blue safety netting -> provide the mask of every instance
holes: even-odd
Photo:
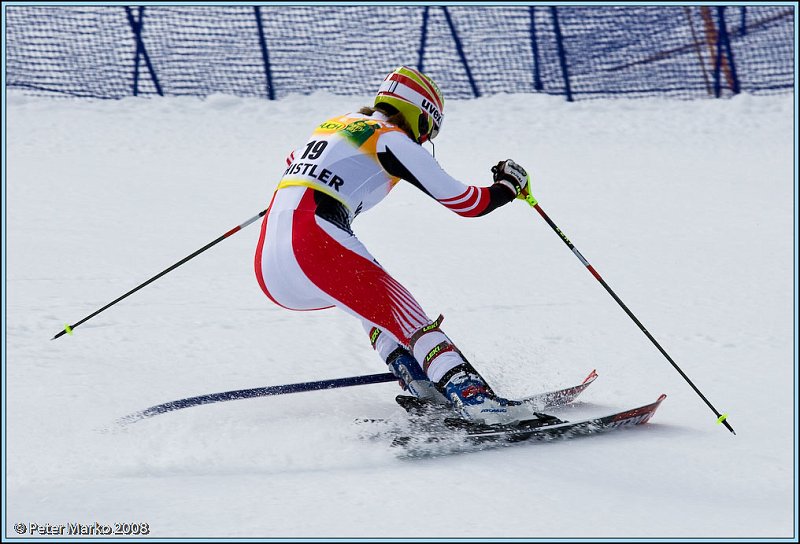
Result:
[[[615,96],[724,97],[740,92],[759,93],[791,92],[794,87],[794,5],[722,6],[434,6],[394,5],[327,6],[319,4],[311,6],[48,6],[6,5],[6,86],[39,94],[116,99],[133,95],[205,95],[219,93],[275,99],[291,94],[324,90],[339,94],[366,95],[375,91],[385,75],[401,64],[419,67],[439,83],[449,99],[504,93],[537,92],[564,96],[569,100]]]

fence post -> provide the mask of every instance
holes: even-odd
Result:
[[[140,56],[144,58],[146,64],[157,92],[160,96],[163,96],[163,91],[157,77],[142,39],[141,34],[144,21],[144,6],[139,6],[138,11],[139,19],[137,23],[130,7],[126,6],[124,8],[136,41],[136,56],[134,68],[134,88],[133,90],[134,96],[138,96],[138,91],[139,71],[138,69]]]
[[[740,27],[740,35],[745,36],[747,33],[746,19],[747,15],[747,7],[743,5],[740,9],[741,18]]]
[[[721,75],[720,75],[722,64],[722,51],[720,44],[719,33],[715,32],[716,38],[716,49],[712,48],[714,52],[714,70],[713,74],[714,80],[714,93],[716,98],[721,98]]]
[[[255,6],[254,9],[260,45],[264,66],[266,81],[266,85],[267,95],[269,100],[275,100],[275,96],[268,53],[264,31],[260,8],[259,6]]]
[[[721,41],[721,37],[714,22],[710,6],[701,6],[700,12],[703,19],[706,33],[706,39],[710,53],[710,59],[712,60],[714,69],[714,87],[715,97],[719,98],[721,95],[721,75],[724,70],[728,85],[732,90],[734,86],[732,79],[732,75],[726,57],[723,57],[720,49]]]
[[[420,46],[418,52],[418,57],[417,70],[420,72],[424,72],[423,68],[424,54],[426,45],[427,37],[427,28],[429,13],[429,6],[425,6],[422,15],[421,38]]]
[[[134,65],[133,82],[133,96],[138,96],[139,70],[140,61],[141,53],[141,40],[135,39],[136,45]],[[140,20],[141,18],[141,11],[140,13]],[[126,8],[126,10],[130,8]]]
[[[538,91],[544,90],[540,72],[540,62],[535,22],[535,10],[534,6],[529,6],[530,23],[531,43],[533,62],[534,89]]]
[[[563,38],[560,27],[557,10],[555,6],[550,7],[554,30],[556,39],[559,59],[564,80],[566,97],[567,101],[572,102],[573,100],[567,63],[566,54],[563,42]]]
[[[718,6],[717,10],[719,30],[719,38],[718,49],[724,48],[726,56],[728,69],[726,73],[729,86],[733,94],[740,94],[740,87],[737,75],[732,51],[730,43],[730,38],[725,19],[725,6]]]
[[[694,47],[702,73],[705,86],[708,95],[711,96],[713,93],[711,85],[708,76],[704,59],[703,58],[699,39],[696,32],[692,16],[691,8],[688,6],[684,6],[684,13],[689,25]]]
[[[452,35],[455,42],[456,48],[466,72],[467,77],[473,92],[474,97],[479,97],[480,94],[472,75],[460,40],[448,10],[446,6],[442,6],[444,14]]]

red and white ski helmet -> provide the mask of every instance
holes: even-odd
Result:
[[[444,102],[442,94],[438,87],[429,77],[414,69],[407,66],[401,66],[386,76],[378,91],[374,104],[387,104],[398,110],[402,116],[406,120],[414,135],[414,139],[419,143],[435,138],[441,128],[443,121],[443,108]]]

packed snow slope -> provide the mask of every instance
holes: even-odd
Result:
[[[518,201],[478,220],[459,217],[404,182],[384,202],[355,221],[353,229],[385,267],[416,296],[431,317],[445,314],[444,329],[499,393],[513,397],[576,383],[595,367],[600,377],[575,407],[554,412],[567,420],[629,408],[669,395],[650,424],[593,437],[413,460],[400,457],[385,439],[370,439],[356,417],[402,418],[394,383],[213,404],[169,413],[119,429],[116,418],[163,402],[212,392],[384,372],[359,323],[342,311],[292,312],[274,305],[260,291],[252,269],[259,224],[247,228],[55,341],[58,332],[266,208],[291,150],[302,145],[317,123],[367,104],[370,98],[314,94],[273,102],[224,96],[91,102],[10,96],[7,109],[6,462],[6,537],[16,536],[14,524],[149,523],[150,536],[167,537],[672,538],[707,537],[796,537],[796,370],[794,354],[794,96],[695,101],[643,100],[567,102],[550,96],[512,95],[450,102],[434,155],[443,167],[464,182],[488,186],[492,164],[511,157],[530,170],[538,202],[738,432],[732,436],[535,211]]]

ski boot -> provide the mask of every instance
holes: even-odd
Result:
[[[396,400],[403,408],[410,412],[422,412],[439,407],[448,407],[450,403],[446,399],[427,376],[411,353],[402,347],[399,347],[387,357],[387,363],[392,373],[402,382],[403,388],[414,396],[399,395]]]
[[[454,408],[464,419],[475,423],[492,426],[499,425],[505,426],[518,424],[523,421],[528,422],[539,419],[543,414],[536,413],[531,406],[525,403],[498,397],[469,363],[464,363],[448,371],[440,381],[436,384],[438,389],[446,398],[452,402]]]

